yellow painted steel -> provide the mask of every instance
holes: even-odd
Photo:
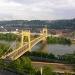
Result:
[[[21,47],[23,47],[24,43],[24,37],[27,37],[29,46],[29,50],[30,48],[30,34],[31,34],[30,30],[26,31],[23,31],[22,29],[21,37],[22,35],[21,40]]]
[[[26,52],[29,51],[31,51],[31,48],[36,45],[36,44],[42,40],[46,40],[48,33],[48,32],[47,28],[43,28],[43,30],[41,32],[39,37],[38,37],[33,40],[31,40],[31,34],[30,30],[24,31],[22,29],[21,36],[21,44],[19,48],[14,50],[14,51],[11,52],[7,54],[2,56],[1,58],[4,59],[16,60],[18,58]],[[27,37],[28,40],[25,45],[24,38],[25,37]]]
[[[26,36],[28,38],[29,50],[31,50],[31,42],[30,37],[31,33],[29,29],[28,31],[22,31],[21,36],[22,36],[21,39],[21,48],[23,46],[24,42],[24,37]],[[44,40],[46,40],[48,33],[47,35],[48,31],[47,33],[47,28],[43,28],[43,30],[41,34],[45,36],[43,39]]]

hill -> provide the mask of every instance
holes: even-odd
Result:
[[[39,28],[43,27],[47,25],[48,28],[53,29],[75,29],[75,19],[70,19],[68,20],[30,20],[32,21],[24,20],[18,20],[4,21],[0,21],[0,26],[11,27],[24,27],[37,28],[38,27]]]

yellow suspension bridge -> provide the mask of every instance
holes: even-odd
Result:
[[[2,56],[1,58],[4,59],[8,60],[12,60],[12,61],[17,59],[25,53],[25,52],[30,51],[31,51],[31,48],[36,45],[36,44],[42,40],[46,40],[48,33],[47,32],[47,28],[43,28],[43,29],[40,33],[38,37],[32,40],[31,39],[31,34],[30,30],[26,31],[22,31],[20,35],[21,35],[21,43],[20,47],[14,50],[9,53]],[[24,43],[24,37],[27,37],[28,41]]]
[[[39,42],[43,40],[44,41],[45,41],[48,35],[48,31],[47,28],[43,28],[43,30],[39,33],[35,33],[39,35],[38,37],[32,40],[31,39],[31,35],[34,35],[29,31],[31,30],[26,31],[22,31],[21,34],[18,35],[21,35],[21,42],[20,47],[2,56],[1,59],[4,59],[9,61],[12,60],[13,61],[17,59],[21,56],[28,51],[31,51],[32,47],[33,47]],[[66,72],[64,71],[55,71],[53,72],[64,74]],[[24,42],[24,38],[27,37],[28,41],[27,39],[27,42]],[[47,66],[48,63],[42,62],[42,64],[46,64]],[[75,74],[74,72],[70,72],[70,74]],[[58,64],[60,65],[59,62]],[[38,62],[37,61],[37,63],[38,63]],[[49,63],[49,64],[50,64],[51,63]]]

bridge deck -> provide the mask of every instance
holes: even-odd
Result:
[[[29,50],[29,45],[30,44],[26,43],[22,46],[15,50],[1,57],[4,59],[9,60],[15,60],[25,53],[25,52],[30,51],[30,49],[34,46],[39,42],[45,38],[45,37],[46,36],[43,35],[39,36],[39,37],[35,39],[30,42],[31,44],[31,46]]]

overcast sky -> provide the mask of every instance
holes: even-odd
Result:
[[[44,20],[59,19],[66,19],[75,18],[75,0],[0,0],[0,20],[13,20],[11,19],[15,20],[13,19],[17,20],[15,19],[19,20],[17,19],[22,20],[33,20],[31,19],[38,20]]]

